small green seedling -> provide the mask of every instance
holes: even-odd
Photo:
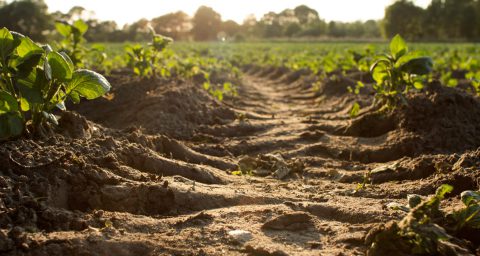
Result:
[[[237,97],[238,95],[236,88],[236,86],[229,82],[222,83],[224,84],[222,85],[212,84],[208,79],[207,81],[203,83],[203,88],[211,95],[217,99],[218,100],[222,102],[226,94],[227,95],[233,97]],[[206,73],[205,77],[208,77],[208,73]]]
[[[105,49],[104,45],[96,44],[88,48],[85,44],[87,41],[84,36],[89,27],[83,20],[78,20],[71,24],[64,21],[56,21],[56,29],[59,34],[63,36],[63,38],[57,48],[68,55],[76,68],[83,68],[87,67],[91,69],[101,70],[107,73],[109,72],[109,65],[112,65],[107,60],[107,54],[105,53]]]
[[[85,56],[88,51],[89,50],[82,45],[87,41],[84,37],[85,34],[88,30],[88,25],[82,20],[78,20],[71,24],[65,21],[56,21],[55,26],[58,33],[64,37],[60,43],[60,50],[66,53],[70,58],[75,67],[84,67],[84,62]]]
[[[357,186],[355,190],[355,192],[357,192],[361,190],[365,190],[366,189],[368,184],[371,184],[371,171],[367,171],[363,176],[362,182],[357,184]]]
[[[432,72],[433,67],[433,63],[432,59],[417,51],[409,51],[406,43],[400,35],[396,35],[392,40],[390,44],[390,53],[377,56],[375,61],[370,70],[376,83],[373,88],[376,92],[376,98],[385,106],[391,110],[400,104],[408,104],[404,95],[412,89],[423,89],[424,76]]]
[[[470,80],[475,94],[478,95],[480,95],[480,71],[476,71],[478,72],[470,72],[466,74],[466,78]]]
[[[465,206],[464,208],[446,213],[440,208],[441,202],[447,194],[453,192],[453,187],[449,185],[444,184],[437,189],[435,195],[427,199],[423,199],[417,195],[408,197],[409,207],[395,204],[390,208],[399,210],[406,211],[407,215],[400,221],[392,223],[388,229],[385,229],[368,239],[369,248],[367,254],[370,255],[384,255],[390,252],[404,253],[410,255],[450,255],[444,252],[466,252],[461,255],[470,255],[467,248],[461,248],[466,245],[459,239],[451,235],[464,233],[464,228],[477,233],[480,231],[480,193],[477,191],[464,191],[461,195],[461,199]]]
[[[79,103],[81,98],[94,99],[103,95],[110,90],[110,84],[102,75],[86,69],[75,69],[74,64],[69,55],[64,52],[55,51],[48,45],[41,46],[27,37],[15,32],[11,32],[6,28],[1,28],[0,34],[0,139],[6,139],[20,135],[26,132],[45,136],[50,124],[57,124],[57,118],[51,113],[55,108],[65,110],[65,102],[68,98],[75,103]]]
[[[459,211],[456,212],[451,215],[455,221],[456,225],[455,226],[456,230],[460,230],[465,227],[473,229],[477,229],[480,233],[480,191],[465,191],[461,193],[461,199],[465,207]]]
[[[173,42],[171,38],[160,35],[155,33],[155,32],[152,28],[151,31],[152,40],[147,46],[143,46],[138,44],[133,46],[127,46],[126,48],[128,56],[128,61],[129,65],[133,70],[135,74],[141,77],[148,77],[157,76],[157,66],[159,65],[158,61],[159,61],[162,53],[167,47],[167,46]],[[162,76],[166,76],[165,70],[162,68]]]
[[[358,116],[359,113],[361,109],[361,107],[356,101],[352,106],[351,110],[350,110],[349,114],[351,118]]]

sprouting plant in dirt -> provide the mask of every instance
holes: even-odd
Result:
[[[415,89],[419,90],[423,88],[423,83],[427,74],[431,73],[433,67],[433,63],[432,59],[421,52],[415,51],[409,51],[406,43],[400,35],[396,35],[391,41],[390,46],[390,53],[377,56],[370,70],[376,83],[373,87],[376,92],[375,96],[382,106],[392,109],[401,104],[407,104],[405,96],[410,90]]]
[[[248,120],[248,116],[244,113],[237,113],[236,116],[236,120],[237,120],[241,123],[243,123],[247,121]]]
[[[70,58],[75,67],[84,67],[85,56],[88,50],[84,45],[87,39],[83,38],[89,27],[83,20],[80,19],[72,23],[64,21],[56,21],[55,26],[57,31],[63,38],[59,45],[60,51],[65,52]]]
[[[230,82],[226,82],[221,85],[212,84],[208,79],[207,81],[203,83],[203,88],[209,92],[209,94],[216,98],[217,100],[221,101],[223,100],[225,95],[231,96],[232,97],[236,97],[238,94],[235,86]]]
[[[355,64],[359,71],[366,72],[370,71],[369,70],[373,60],[374,50],[375,49],[373,45],[369,45],[362,50],[364,51],[357,51],[351,50],[349,51]]]
[[[456,87],[458,84],[458,80],[452,77],[452,72],[450,71],[446,72],[442,72],[441,75],[440,80],[442,83],[443,84],[449,87]]]
[[[102,44],[93,44],[91,47],[87,48],[87,52],[84,61],[85,66],[91,69],[101,71],[106,73],[106,75],[110,73],[113,67],[113,60],[108,59],[105,46]]]
[[[63,38],[58,45],[59,51],[64,52],[69,56],[75,68],[83,68],[87,67],[93,69],[103,71],[107,73],[110,71],[104,46],[99,44],[92,45],[90,48],[85,45],[87,41],[84,36],[89,27],[84,21],[80,19],[72,23],[64,21],[56,21],[55,25],[57,31]]]
[[[480,71],[476,72],[470,72],[466,74],[466,78],[470,80],[472,86],[475,94],[480,95]]]
[[[357,81],[357,83],[355,87],[353,88],[349,86],[347,89],[349,92],[354,94],[357,95],[359,94],[361,89],[365,87],[365,85],[363,82],[359,81]],[[360,112],[361,108],[360,104],[358,102],[354,102],[350,111],[349,114],[351,118],[358,116],[359,112]]]
[[[169,44],[170,44],[174,41],[170,38],[155,33],[154,29],[150,29],[150,34],[152,38],[151,42],[145,46],[139,44],[131,46],[127,46],[126,49],[128,56],[128,61],[129,65],[133,70],[135,74],[141,77],[148,77],[157,76],[157,70],[161,56]],[[167,76],[166,72],[161,72],[163,76]]]
[[[409,205],[395,208],[409,213],[399,222],[390,222],[382,228],[370,233],[366,238],[366,242],[370,247],[368,251],[368,255],[384,255],[390,253],[401,253],[409,255],[469,255],[468,243],[452,235],[460,233],[465,226],[471,228],[480,230],[480,193],[472,191],[466,191],[462,193],[462,198],[465,208],[445,214],[440,208],[440,203],[447,193],[453,192],[453,187],[449,185],[442,185],[437,190],[434,196],[423,201],[419,196],[409,196]]]
[[[355,190],[355,192],[357,192],[361,190],[365,190],[367,187],[367,185],[371,183],[371,171],[368,171],[363,175],[362,182],[357,184],[357,186]]]
[[[235,170],[237,171],[232,171],[231,174],[235,176],[254,176],[253,171],[251,170],[245,171],[239,170]]]
[[[452,221],[455,225],[454,226],[454,230],[459,231],[466,227],[472,229],[476,229],[480,232],[480,191],[465,191],[461,193],[461,200],[465,206],[462,210],[449,214],[448,216]]]
[[[75,103],[79,103],[81,98],[92,99],[102,96],[110,90],[110,83],[102,76],[92,71],[83,69],[75,69],[72,61],[66,53],[55,51],[48,45],[41,46],[27,37],[15,32],[11,32],[3,27],[0,32],[0,139],[6,139],[20,135],[24,132],[46,136],[50,130],[52,124],[57,124],[57,119],[51,112],[56,108],[65,111],[65,102],[68,98]]]

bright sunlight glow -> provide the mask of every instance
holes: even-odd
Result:
[[[238,1],[216,0],[142,0],[127,1],[121,0],[116,1],[96,0],[46,0],[50,11],[58,11],[67,12],[72,6],[81,6],[90,11],[95,11],[95,18],[102,20],[114,20],[121,26],[127,23],[131,23],[143,18],[149,19],[160,16],[164,14],[181,10],[192,16],[200,5],[205,5],[211,7],[222,15],[223,20],[231,19],[241,24],[247,15],[254,14],[257,18],[261,18],[264,14],[270,11],[278,12],[288,8],[293,8],[299,5],[304,4],[318,11],[321,18],[327,21],[343,21],[347,22],[359,20],[379,19],[383,18],[385,7],[393,2],[393,0],[370,0],[366,1],[352,0],[274,0],[248,0]],[[427,6],[430,0],[415,0],[416,4],[423,7]]]

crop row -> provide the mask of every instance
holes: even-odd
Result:
[[[77,70],[93,70],[108,75],[112,70],[127,69],[134,75],[147,79],[156,78],[172,78],[192,80],[220,100],[227,96],[236,96],[236,84],[240,83],[241,70],[247,66],[282,68],[292,71],[303,70],[318,77],[317,82],[354,72],[362,72],[371,77],[373,88],[380,103],[391,109],[404,101],[404,95],[413,90],[422,90],[425,84],[436,79],[446,86],[466,85],[465,88],[475,94],[480,94],[480,49],[474,45],[415,44],[408,46],[401,36],[396,36],[387,48],[385,44],[317,43],[205,43],[173,43],[172,39],[157,34],[151,29],[151,40],[142,44],[128,45],[88,45],[83,36],[89,28],[83,21],[79,20],[71,24],[64,22],[57,22],[56,26],[58,33],[64,37],[60,42],[53,42],[49,45],[40,45],[21,35],[4,28],[0,36],[1,64],[1,71],[0,83],[3,109],[0,113],[0,137],[4,138],[19,135],[25,132],[36,133],[49,120],[55,123],[54,116],[50,114],[55,107],[64,110],[67,98],[77,103],[81,97],[93,98],[70,91],[69,84],[73,74],[78,74]],[[99,97],[108,90],[109,86],[105,78],[97,73],[93,72],[104,85],[105,90],[99,90],[95,97]],[[351,92],[356,93],[366,84],[358,80],[356,88],[349,87]],[[46,77],[45,85],[37,86],[39,77]],[[358,111],[358,105],[352,108],[352,116]],[[63,77],[54,77],[59,71]]]

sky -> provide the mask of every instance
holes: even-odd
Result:
[[[349,22],[359,20],[365,21],[371,19],[383,19],[385,7],[391,4],[395,0],[281,0],[170,0],[68,0],[44,0],[48,5],[51,12],[58,11],[67,12],[72,6],[82,6],[88,10],[93,10],[95,13],[95,18],[102,20],[115,20],[120,27],[127,23],[132,23],[142,18],[150,19],[164,14],[181,10],[192,16],[200,5],[205,5],[211,7],[222,15],[223,20],[231,19],[241,24],[247,15],[253,14],[259,19],[266,13],[270,11],[278,12],[288,8],[293,8],[299,5],[304,4],[318,11],[321,18],[327,21],[340,21]],[[418,6],[426,7],[431,0],[416,0],[414,1]]]

